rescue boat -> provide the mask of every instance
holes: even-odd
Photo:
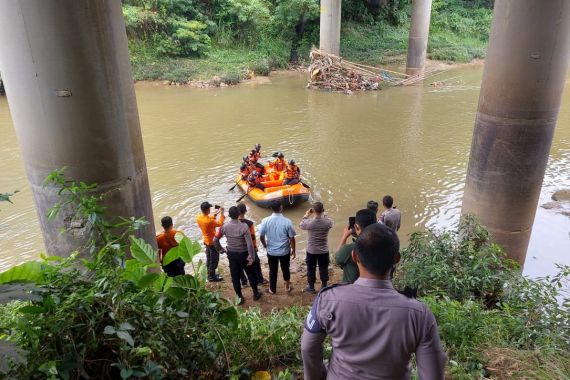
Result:
[[[281,202],[284,208],[292,207],[307,201],[311,192],[300,182],[293,185],[283,185],[284,180],[282,172],[277,179],[269,179],[261,182],[265,187],[264,191],[258,188],[251,188],[245,180],[244,181],[238,173],[236,180],[238,187],[246,194],[248,198],[258,206],[268,208],[277,200]],[[276,173],[272,172],[268,165],[265,165],[266,173],[269,173],[268,177],[276,178]]]

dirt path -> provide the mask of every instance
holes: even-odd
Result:
[[[273,308],[280,309],[287,308],[295,305],[302,306],[306,306],[311,305],[316,295],[305,292],[307,280],[305,257],[305,252],[299,252],[297,258],[291,261],[291,282],[294,289],[289,293],[286,292],[284,282],[280,271],[279,274],[276,294],[272,295],[266,292],[269,286],[259,286],[264,296],[258,301],[253,301],[251,288],[249,286],[243,289],[243,294],[246,300],[244,304],[240,307],[246,308],[254,306],[259,306],[263,312],[270,312]],[[218,269],[219,273],[224,277],[224,281],[216,283],[208,283],[207,288],[214,291],[219,291],[228,299],[233,301],[235,297],[235,293],[232,286],[229,270],[227,258],[222,255]],[[342,270],[331,263],[329,266],[329,284],[340,283],[342,278]],[[264,278],[269,279],[269,270],[267,262],[267,257],[260,257],[263,274]],[[317,281],[314,288],[318,291],[321,286],[317,268]]]

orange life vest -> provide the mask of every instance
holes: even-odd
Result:
[[[300,170],[298,166],[294,165],[288,165],[286,169],[285,178],[288,179],[293,179],[298,178],[300,174]]]
[[[271,167],[272,167],[277,171],[283,171],[286,167],[286,163],[284,159],[277,158],[276,160],[271,163]]]

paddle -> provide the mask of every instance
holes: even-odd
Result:
[[[237,182],[228,190],[230,191],[234,190],[234,189],[238,184],[238,182]]]
[[[239,203],[244,197],[248,195],[251,190],[255,188],[250,186],[247,192],[238,199],[237,198],[236,203]]]
[[[310,186],[302,181],[299,181],[305,188],[310,189]]]

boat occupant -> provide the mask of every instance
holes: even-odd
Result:
[[[270,180],[276,181],[280,179],[281,178],[281,174],[285,169],[287,165],[282,152],[279,152],[276,159],[275,160],[270,162],[269,166],[272,170],[272,172],[270,176]]]
[[[285,180],[283,184],[286,185],[291,185],[298,184],[300,180],[300,168],[296,165],[295,160],[291,159],[286,169],[285,174]]]
[[[260,163],[257,162],[259,157],[259,156],[258,152],[254,149],[252,150],[251,150],[247,157],[248,159],[252,164],[258,172],[260,172],[262,175],[265,174],[265,170],[264,166]]]
[[[265,187],[261,182],[262,182],[262,178],[260,174],[255,170],[248,176],[248,177],[247,181],[249,186],[252,187],[258,188],[264,191]]]
[[[249,168],[245,165],[247,164],[242,164],[240,168],[240,173],[242,180],[247,180],[248,176],[249,176],[250,172]]]

